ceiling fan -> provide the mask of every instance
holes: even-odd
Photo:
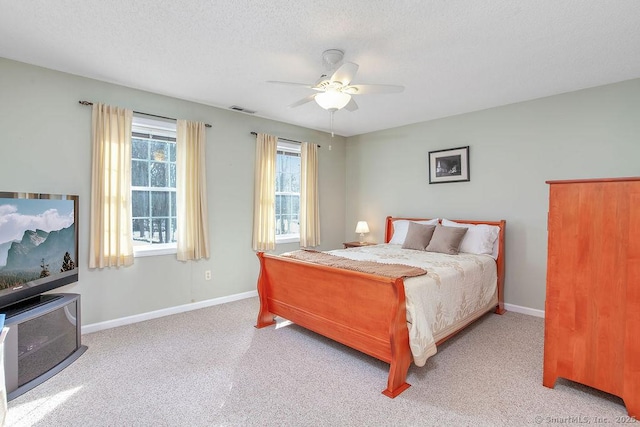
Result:
[[[346,62],[341,65],[344,55],[344,51],[337,49],[329,49],[322,53],[322,58],[326,71],[314,84],[310,84],[276,81],[267,81],[271,83],[305,87],[316,92],[288,106],[291,109],[315,100],[318,105],[327,110],[334,112],[343,108],[349,111],[354,111],[359,108],[352,96],[356,95],[390,93],[398,93],[404,90],[404,86],[394,85],[364,84],[351,84],[359,68],[357,64],[350,62]]]

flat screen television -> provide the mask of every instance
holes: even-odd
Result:
[[[0,192],[0,313],[4,313],[8,306],[40,296],[44,292],[78,281],[78,196],[72,195],[25,193]]]

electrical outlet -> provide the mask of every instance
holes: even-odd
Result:
[[[205,280],[211,280],[212,276],[211,274],[211,270],[206,270],[205,273]]]

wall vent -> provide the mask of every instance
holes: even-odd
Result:
[[[239,106],[233,105],[229,107],[229,109],[249,114],[255,114],[256,112],[257,111],[247,109]]]

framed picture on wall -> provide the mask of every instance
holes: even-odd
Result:
[[[429,184],[455,182],[470,181],[469,154],[469,146],[429,152]]]

